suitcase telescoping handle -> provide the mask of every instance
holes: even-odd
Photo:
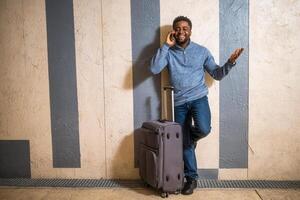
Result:
[[[163,102],[162,106],[163,108],[163,112],[165,116],[164,115],[165,120],[167,117],[166,117],[168,112],[167,111],[168,106],[167,105],[167,91],[170,90],[171,94],[171,121],[175,122],[174,121],[175,117],[174,116],[174,87],[172,86],[164,86],[163,89]]]

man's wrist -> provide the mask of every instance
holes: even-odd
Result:
[[[166,43],[165,42],[162,46],[162,50],[164,50],[168,51],[171,46]]]
[[[236,61],[231,61],[229,58],[227,62],[227,63],[233,66],[236,65]]]
[[[172,45],[167,43],[168,42],[163,43],[170,48]]]

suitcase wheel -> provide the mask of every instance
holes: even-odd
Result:
[[[169,194],[166,192],[162,192],[161,195],[162,198],[167,198]]]
[[[175,195],[179,195],[181,193],[180,190],[178,190],[174,192]]]

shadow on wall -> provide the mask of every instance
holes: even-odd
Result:
[[[205,81],[206,85],[210,88],[213,84],[215,81],[206,71],[205,76]]]
[[[155,29],[150,33],[142,32],[140,36],[134,32],[136,36],[133,35],[133,39],[132,52],[132,69],[129,69],[123,81],[123,88],[127,90],[133,90],[134,110],[134,127],[136,128],[142,125],[143,121],[147,121],[151,119],[155,119],[159,118],[160,108],[160,101],[161,91],[160,93],[161,78],[160,74],[156,75],[153,75],[150,70],[150,65],[151,59],[156,52],[160,45],[160,28]]]
[[[156,91],[158,94],[160,87],[160,79],[158,79],[159,75],[153,75],[150,70],[150,65],[151,59],[154,55],[159,47],[157,46],[160,42],[159,43],[160,37],[160,28],[158,28],[155,32],[155,36],[153,39],[153,41],[143,48],[140,52],[136,58],[137,59],[133,58],[132,63],[133,67],[127,73],[123,83],[123,88],[127,90],[131,90],[133,87],[133,89],[137,87],[147,79],[150,77],[154,77],[153,80],[153,84],[157,90]],[[133,86],[129,83],[131,83],[130,79],[134,80],[133,81]]]
[[[110,171],[111,171],[111,176],[112,178],[131,179],[137,179],[139,178],[138,169],[134,168],[134,161],[133,163],[134,157],[134,152],[133,147],[134,149],[133,140],[133,133],[129,134],[131,135],[126,135],[121,142],[121,143],[118,144],[118,148],[115,155],[112,159],[112,163]]]
[[[146,113],[141,114],[142,117],[148,119],[146,120],[152,119],[155,114],[156,116],[159,109],[152,107],[153,102],[156,97],[160,97],[161,89],[161,74],[153,75],[150,70],[150,65],[151,59],[154,55],[160,46],[160,34],[161,30],[159,27],[155,32],[153,39],[150,43],[146,45],[138,52],[133,52],[132,68],[128,70],[124,79],[123,84],[123,88],[126,90],[133,90],[137,88],[142,84],[144,84],[143,86],[135,91],[138,95],[139,101],[133,103],[139,106],[143,106]],[[132,134],[125,136],[119,145],[118,149],[112,161],[112,177],[116,177],[119,178],[123,177],[131,179],[138,179],[139,177],[138,169],[134,167],[134,137],[133,132]],[[135,124],[141,124],[144,119],[137,119],[136,113],[134,118]],[[147,88],[153,88],[152,91],[148,91]],[[160,107],[160,102],[158,99],[158,108]]]

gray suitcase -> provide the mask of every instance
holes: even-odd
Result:
[[[139,168],[140,177],[147,184],[160,191],[162,197],[168,197],[169,193],[179,194],[183,186],[184,176],[183,149],[182,131],[180,124],[174,122],[173,95],[173,87],[164,87],[164,91],[171,89],[172,103],[172,121],[164,120],[157,120],[144,122],[141,128],[135,130],[134,137],[135,159],[135,166]]]

